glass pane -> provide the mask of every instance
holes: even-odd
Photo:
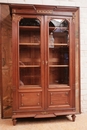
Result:
[[[50,67],[50,71],[49,76],[50,74],[50,80],[49,78],[50,84],[49,82],[50,85],[55,84],[68,84],[68,79],[69,81],[68,76],[69,71],[68,67]]]
[[[20,86],[27,85],[40,85],[40,67],[37,68],[33,67],[31,68],[26,68],[28,69],[24,68],[21,68],[20,71],[20,80],[21,78],[20,82]]]
[[[35,19],[27,18],[25,18],[21,20],[19,24],[19,68],[20,86],[24,86],[26,85],[27,87],[31,87],[40,86],[41,82],[41,68],[40,64],[41,60],[40,53],[41,53],[40,48],[40,24],[39,20]]]
[[[63,19],[52,19],[49,23],[49,85],[63,85],[61,84],[69,85],[69,24],[67,20]]]

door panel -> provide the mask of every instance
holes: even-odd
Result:
[[[72,99],[72,88],[74,81],[72,77],[73,77],[74,71],[73,73],[74,68],[72,62],[74,57],[73,56],[73,49],[71,37],[73,37],[73,31],[71,34],[71,31],[74,26],[72,28],[72,18],[68,17],[69,18],[63,17],[51,16],[47,17],[46,15],[45,20],[47,22],[46,27],[46,36],[48,33],[48,37],[46,37],[45,50],[46,48],[46,56],[47,54],[46,60],[47,64],[46,65],[46,83],[45,81],[46,86],[45,91],[47,95],[44,97],[48,98],[48,100],[47,102],[45,98],[46,104],[46,109],[48,109],[69,108],[73,106],[72,103],[70,105],[70,102],[73,102]],[[69,90],[69,92],[67,92],[67,87]]]
[[[22,17],[24,18],[20,19],[18,28],[19,33],[18,44],[18,66],[17,71],[19,71],[17,80],[18,82],[17,86],[18,86],[19,91],[17,94],[19,95],[17,95],[19,99],[18,108],[21,109],[35,109],[40,110],[44,108],[44,63],[44,47],[43,42],[44,42],[42,38],[43,34],[43,17],[41,16],[29,16],[28,14],[28,17]],[[40,90],[41,92],[38,91]],[[43,77],[43,81],[42,79]],[[34,89],[34,93],[33,91]]]
[[[56,109],[61,108],[70,108],[71,107],[70,104],[70,91],[52,91],[48,92],[48,108],[51,109],[55,109],[58,108]]]
[[[42,93],[40,92],[24,92],[26,93],[22,92],[24,93],[19,93],[19,109],[33,109],[31,110],[36,109],[41,109],[42,107],[42,100],[41,102],[42,98]]]

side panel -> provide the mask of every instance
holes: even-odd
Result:
[[[1,89],[0,88],[1,92],[1,101],[2,107],[1,105],[2,110],[1,114],[2,118],[7,118],[11,117],[12,113],[12,49],[11,51],[12,47],[11,49],[12,44],[11,46],[12,34],[12,25],[10,13],[9,8],[9,6],[4,4],[1,4],[0,7],[1,12],[0,13],[0,18],[1,16],[0,22],[1,26],[0,31],[1,35],[0,36],[1,37],[0,40],[1,40],[0,45],[1,49],[0,51],[1,55],[0,53],[0,59],[1,71],[0,73],[2,77],[1,78],[3,79],[0,79],[1,80],[0,83],[3,83],[0,85]]]

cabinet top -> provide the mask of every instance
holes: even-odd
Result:
[[[73,13],[77,11],[79,7],[64,6],[55,6],[41,5],[23,5],[15,4],[11,4],[9,5],[10,9],[10,13],[13,14],[45,14],[50,15],[48,14],[54,15],[62,15],[60,14],[64,15],[68,15],[66,16],[70,15],[71,17],[72,13]],[[59,14],[58,13],[59,11]]]

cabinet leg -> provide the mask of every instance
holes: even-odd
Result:
[[[74,114],[70,117],[72,117],[72,121],[74,122],[76,117]]]
[[[17,120],[16,119],[12,119],[13,123],[13,125],[16,125]]]

